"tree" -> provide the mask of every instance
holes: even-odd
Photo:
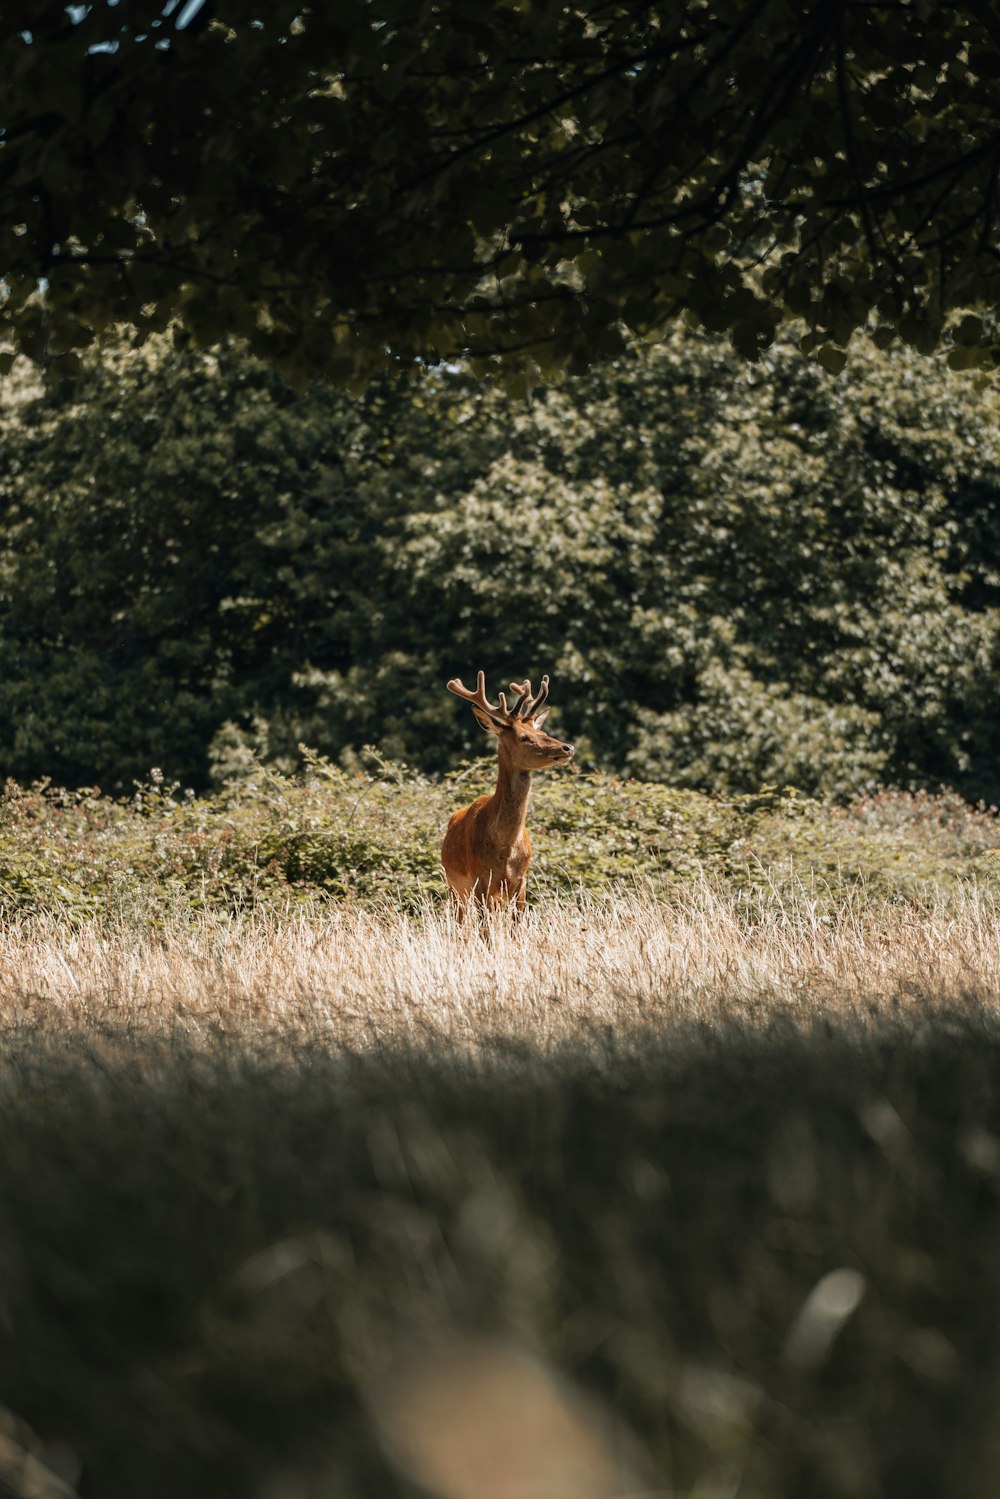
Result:
[[[679,332],[651,350],[625,356],[523,403],[455,368],[371,382],[360,398],[317,385],[297,399],[273,369],[234,343],[209,354],[175,350],[167,336],[86,360],[86,401],[77,382],[25,389],[21,401],[0,407],[0,773],[126,789],[154,765],[194,786],[235,765],[248,744],[271,759],[293,760],[301,740],[351,767],[366,745],[437,771],[482,748],[480,733],[443,690],[446,679],[486,670],[491,687],[551,672],[554,732],[577,742],[579,762],[681,785],[748,791],[768,780],[842,798],[876,782],[958,788],[997,802],[1000,670],[1000,391],[974,392],[940,365],[904,350],[863,349],[838,381],[780,339],[749,375],[738,357],[704,336]]]
[[[179,354],[160,338],[133,352],[119,346],[99,361],[88,355],[85,401],[77,381],[27,389],[4,409],[0,441],[0,714],[4,718],[3,755],[7,774],[46,774],[72,784],[95,780],[119,790],[157,765],[195,785],[204,781],[208,745],[224,721],[266,715],[279,723],[283,705],[296,702],[293,674],[312,659],[331,670],[359,652],[369,590],[378,587],[365,563],[391,497],[379,483],[384,466],[384,440],[373,434],[383,403],[374,385],[364,403],[340,402],[339,421],[331,424],[328,391],[297,401],[273,370],[239,350]],[[355,483],[360,453],[368,482]]]
[[[335,7],[300,0],[94,3],[20,0],[0,43],[0,179],[4,276],[0,331],[29,356],[74,368],[77,352],[120,321],[146,332],[171,325],[203,347],[234,331],[300,383],[315,375],[359,385],[386,364],[471,358],[474,371],[500,370],[516,390],[617,353],[626,338],[658,340],[678,316],[723,333],[751,360],[772,343],[782,319],[796,319],[803,348],[837,371],[856,329],[929,353],[946,335],[953,366],[991,368],[1000,358],[993,320],[1000,302],[997,224],[1000,141],[993,104],[1000,68],[1000,19],[989,0],[942,5],[906,0],[674,0],[669,4],[438,0],[339,0]]]

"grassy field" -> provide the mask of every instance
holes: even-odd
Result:
[[[773,793],[736,804],[569,776],[538,799],[536,900],[525,923],[481,933],[453,925],[432,858],[443,815],[477,778],[438,787],[398,773],[358,782],[322,766],[311,782],[273,778],[204,802],[153,783],[129,802],[9,787],[0,821],[0,1488],[19,1496],[387,1496],[427,1492],[451,1499],[774,1496],[974,1496],[994,1493],[1000,1431],[1000,900],[994,882],[996,819],[947,798],[880,795],[840,810]],[[589,838],[591,881],[577,869]]]

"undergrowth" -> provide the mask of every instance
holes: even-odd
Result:
[[[445,891],[439,863],[440,842],[450,813],[493,786],[494,762],[486,758],[438,781],[380,760],[369,773],[350,774],[313,754],[303,775],[293,777],[262,767],[211,796],[197,796],[165,783],[157,771],[127,799],[114,799],[93,788],[66,790],[43,783],[24,789],[9,781],[0,800],[0,911],[56,914],[75,921],[135,915],[141,921],[162,920],[178,910],[294,909],[325,899],[418,910]],[[882,791],[845,807],[829,807],[786,789],[768,788],[754,796],[724,798],[595,774],[537,776],[529,819],[535,851],[530,884],[535,897],[629,886],[661,898],[704,878],[743,888],[779,889],[808,879],[834,903],[859,883],[875,895],[909,899],[968,880],[1000,889],[1000,825],[991,810],[967,807],[956,795]]]

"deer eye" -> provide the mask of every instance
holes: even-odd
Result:
[[[521,743],[522,742],[527,742],[528,736],[522,733],[518,736]]]

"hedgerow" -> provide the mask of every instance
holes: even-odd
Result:
[[[90,788],[68,790],[43,783],[23,788],[9,780],[0,799],[0,908],[7,912],[60,913],[74,920],[101,918],[159,920],[179,909],[222,912],[293,908],[328,900],[415,910],[447,893],[439,862],[440,842],[450,813],[493,786],[494,762],[486,757],[438,780],[371,755],[368,769],[351,772],[308,750],[304,773],[292,775],[261,765],[212,794],[197,795],[154,774],[124,799]],[[820,900],[836,900],[857,887],[874,897],[919,898],[922,890],[972,879],[1000,888],[1000,825],[991,810],[967,806],[958,795],[883,791],[842,806],[826,805],[788,788],[729,798],[593,773],[537,777],[528,820],[535,850],[530,886],[534,899],[631,885],[661,899],[704,879],[752,889],[777,889],[790,882],[812,882]]]

